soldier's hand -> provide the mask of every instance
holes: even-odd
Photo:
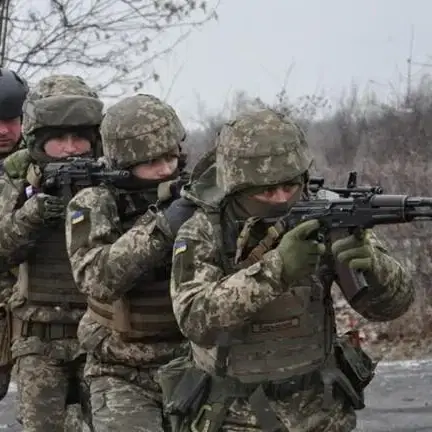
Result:
[[[171,199],[176,199],[180,198],[180,193],[183,186],[187,184],[187,180],[182,178],[177,179],[168,181],[161,183],[158,187],[158,200],[162,202]]]
[[[196,205],[192,202],[184,198],[180,198],[172,202],[163,212],[165,218],[167,222],[174,237],[175,237],[178,231],[183,224],[192,216],[196,209]]]
[[[43,193],[46,194],[53,196],[53,195],[57,195],[58,191],[58,188],[56,182],[56,178],[55,174],[50,174],[50,175],[44,178],[41,185]]]
[[[298,280],[314,272],[321,256],[325,253],[325,245],[309,237],[320,228],[319,220],[314,219],[302,223],[284,235],[276,249],[279,253],[283,262],[283,279],[290,283]]]
[[[37,213],[41,219],[46,222],[56,221],[65,217],[66,205],[62,198],[57,197],[43,193],[39,193],[31,197],[29,201],[34,200],[34,208]]]
[[[369,231],[366,230],[359,234],[351,235],[333,242],[331,248],[332,253],[336,260],[351,267],[349,268],[365,271],[373,271],[374,256],[372,247],[369,240]]]

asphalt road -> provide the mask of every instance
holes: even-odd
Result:
[[[430,360],[381,363],[378,368],[378,372],[367,392],[367,408],[359,412],[359,423],[356,432],[432,432],[432,359]],[[15,415],[14,402],[16,394],[16,386],[12,383],[8,394],[4,400],[0,402],[0,431],[7,431],[14,432],[21,431],[21,427],[15,422]]]
[[[359,413],[360,420],[356,432],[382,432],[386,431],[403,432],[432,432],[432,359],[428,360],[383,363],[379,365],[377,375],[372,382],[367,393],[367,407]]]

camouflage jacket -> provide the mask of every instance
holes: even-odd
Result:
[[[28,185],[26,178],[27,170],[30,164],[27,150],[19,150],[19,159],[14,158],[15,164],[7,166],[4,176],[4,188],[0,196],[0,271],[6,272],[26,261],[27,258],[39,239],[50,233],[39,218],[34,218],[32,214],[28,212],[28,208],[25,204],[31,199],[27,200],[25,190]],[[82,315],[82,311],[76,310],[67,311],[47,306],[34,306],[27,305],[25,299],[16,288],[10,302],[15,315],[24,320],[32,319],[36,321],[47,322],[66,319],[76,323]]]
[[[216,211],[222,197],[220,192],[214,185],[214,178],[198,181],[186,196],[196,202],[199,207],[192,218],[183,225],[178,233],[174,248],[171,287],[173,309],[182,331],[189,339],[199,345],[208,346],[215,344],[215,337],[222,330],[237,328],[252,320],[254,315],[268,304],[278,299],[288,288],[281,282],[282,261],[277,251],[273,250],[266,253],[258,263],[229,275],[224,273],[218,248],[219,242],[215,236],[215,229],[207,214]],[[405,313],[413,301],[414,293],[412,278],[399,262],[392,257],[376,236],[372,235],[371,240],[376,258],[375,277],[370,281],[370,290],[356,303],[351,305],[356,311],[369,320],[378,321],[387,321],[395,319]],[[331,280],[338,284],[337,273],[330,268]],[[202,197],[216,197],[213,203]],[[211,176],[209,172],[205,175]]]
[[[132,227],[125,230],[122,225],[115,196],[112,190],[105,187],[93,187],[81,191],[69,202],[66,219],[66,235],[68,252],[74,277],[79,290],[84,294],[104,303],[110,303],[125,295],[144,274],[151,271],[154,266],[163,262],[170,267],[173,236],[162,214],[150,209],[136,219]],[[107,374],[123,375],[136,374],[136,368],[165,362],[173,357],[174,350],[178,349],[178,343],[161,343],[151,346],[141,343],[126,343],[116,333],[92,320],[87,313],[80,324],[78,335],[81,343],[85,350],[91,353],[97,351],[97,361],[89,355],[88,374]],[[80,219],[76,222],[77,213]]]
[[[15,273],[9,270],[0,274],[0,303],[5,303],[9,299],[12,294],[12,288],[16,281]],[[0,160],[0,194],[3,189],[5,184],[4,169],[4,162],[6,155]]]

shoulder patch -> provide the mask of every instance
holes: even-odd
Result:
[[[78,208],[70,213],[69,219],[70,227],[70,237],[69,252],[72,256],[79,249],[88,247],[91,228],[91,224],[90,209],[86,208]]]
[[[174,256],[176,256],[180,254],[185,252],[187,249],[187,242],[183,240],[179,240],[174,243],[174,249],[173,247],[174,253],[173,251]]]
[[[80,210],[75,210],[71,215],[71,224],[74,225],[84,221],[85,220],[85,216],[84,211]]]

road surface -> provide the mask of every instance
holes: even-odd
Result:
[[[420,361],[411,361],[383,363],[379,365],[377,375],[372,382],[367,392],[367,407],[359,413],[360,420],[356,432],[386,432],[390,431],[399,432],[432,432],[432,359]]]
[[[359,422],[356,432],[432,432],[432,359],[419,361],[383,362],[379,365],[377,374],[367,391],[367,408],[359,412]],[[18,432],[22,429],[15,421],[15,415],[14,402],[16,394],[16,387],[12,382],[8,396],[0,404],[0,431]]]

